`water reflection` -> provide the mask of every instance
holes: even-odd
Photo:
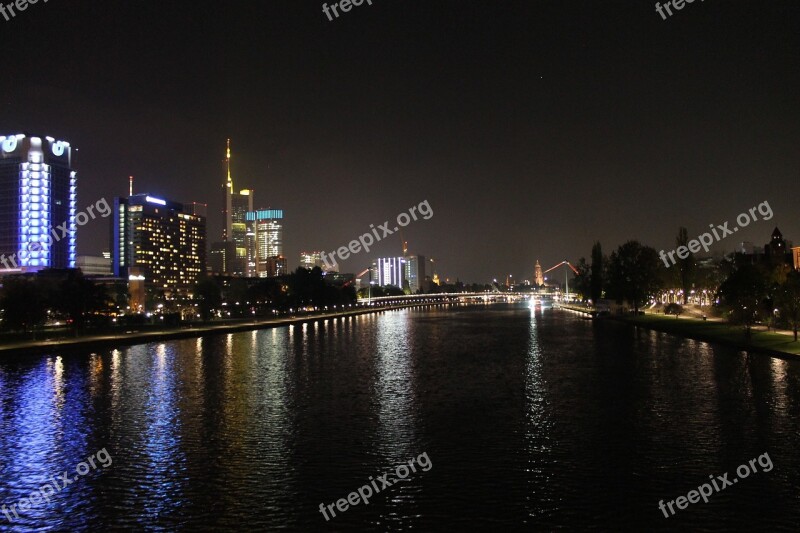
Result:
[[[684,529],[787,528],[798,519],[795,472],[800,471],[800,363],[758,356],[602,321],[587,321],[550,308],[498,305],[445,307],[334,319],[317,323],[131,347],[94,354],[61,355],[0,361],[0,505],[19,501],[48,478],[74,466],[104,447],[115,460],[108,469],[91,474],[26,515],[19,525],[21,530],[274,530],[514,530],[650,529],[659,516],[655,502],[684,493],[707,477],[769,451],[776,471],[755,477],[668,523]],[[414,474],[365,506],[354,507],[328,525],[316,509],[320,502],[335,502],[373,477],[426,451],[434,464],[432,471]]]
[[[185,470],[186,458],[181,443],[181,414],[178,402],[178,381],[181,373],[175,366],[175,344],[159,344],[154,348],[150,358],[149,381],[150,386],[146,392],[145,403],[141,406],[145,421],[141,443],[135,446],[145,454],[141,459],[146,466],[147,475],[139,485],[138,499],[145,515],[157,516],[174,512],[182,505],[185,479],[180,473]]]
[[[554,434],[551,408],[548,398],[548,391],[544,375],[542,346],[539,341],[537,322],[537,308],[531,308],[531,315],[525,373],[525,445],[527,494],[525,495],[528,523],[535,523],[535,520],[552,512],[557,508],[559,501],[553,495],[553,491],[541,490],[553,482],[554,468],[555,461],[552,456]],[[539,316],[543,312],[539,306]]]

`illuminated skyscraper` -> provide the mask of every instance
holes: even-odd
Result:
[[[253,256],[252,242],[249,243],[252,247],[248,250],[248,238],[246,213],[253,210],[253,198],[252,191],[248,190],[243,190],[236,194],[231,195],[231,209],[230,213],[231,225],[231,231],[229,240],[233,242],[235,250],[235,257],[232,263],[233,270],[232,275],[247,276],[252,274],[248,269],[248,258]]]
[[[412,294],[416,294],[421,289],[426,277],[426,261],[425,256],[419,255],[405,256],[405,281],[409,290]]]
[[[288,267],[283,248],[283,222],[284,214],[282,209],[261,209],[256,211],[250,211],[246,213],[247,225],[247,232],[255,243],[255,251],[256,273],[259,277],[271,277],[287,273]]]
[[[230,139],[227,140],[226,159],[226,173],[227,177],[226,181],[223,185],[223,208],[222,212],[223,222],[223,228],[222,241],[227,242],[232,231],[232,220],[230,216],[232,209],[232,195],[234,194],[232,178],[230,165],[231,161]]]
[[[115,198],[114,222],[112,230],[112,252],[114,275],[128,278],[132,270],[136,272],[136,278],[143,276],[146,287],[162,289],[168,294],[188,291],[205,272],[206,254],[206,222],[205,217],[187,212],[183,204],[142,194],[124,198]]]
[[[406,258],[402,257],[390,257],[388,258],[378,258],[373,263],[373,270],[374,274],[372,279],[380,286],[393,285],[403,289],[404,286],[406,270]]]
[[[314,251],[312,252],[301,252],[300,257],[300,267],[310,270],[315,267],[319,267],[324,273],[329,269],[322,259],[322,251]]]
[[[51,137],[28,136],[24,134],[0,136],[0,253],[1,269],[21,269],[25,271],[34,271],[46,268],[74,268],[76,261],[76,197],[77,181],[76,174],[71,165],[71,148],[68,142],[55,140]]]
[[[231,156],[230,139],[228,139],[226,153],[226,181],[223,187],[224,196],[223,221],[223,242],[233,242],[235,255],[226,265],[229,269],[228,274],[243,276],[254,275],[251,257],[254,255],[252,249],[248,250],[248,239],[246,213],[253,210],[253,190],[242,189],[238,194],[234,190],[231,171]]]

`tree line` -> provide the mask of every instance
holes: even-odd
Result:
[[[752,326],[760,322],[768,326],[793,330],[795,342],[800,328],[800,272],[787,263],[783,257],[776,261],[754,261],[753,256],[735,253],[716,261],[704,261],[702,268],[692,252],[671,267],[665,266],[655,249],[632,240],[621,245],[608,256],[604,254],[600,241],[593,244],[589,263],[582,257],[576,266],[578,273],[574,278],[573,285],[583,300],[595,303],[602,299],[608,299],[621,304],[627,302],[637,315],[640,308],[655,298],[664,290],[677,289],[682,292],[682,305],[688,305],[691,292],[707,291],[713,298],[711,310],[731,323],[744,326],[745,335],[749,337]],[[688,231],[681,227],[676,238],[676,247],[685,246],[688,240]]]
[[[325,308],[350,305],[356,303],[356,291],[351,285],[336,286],[326,283],[320,269],[316,267],[312,270],[301,268],[286,276],[259,279],[245,278],[204,277],[189,292],[189,296],[179,300],[180,306],[166,299],[164,289],[148,289],[147,306],[148,311],[159,310],[160,323],[174,325],[188,318],[207,321],[218,316],[233,318],[273,316],[306,308]],[[45,324],[48,320],[62,322],[77,332],[92,327],[112,327],[115,323],[121,325],[144,324],[148,320],[144,315],[132,313],[126,309],[128,302],[127,287],[123,284],[108,286],[86,277],[77,269],[41,271],[35,275],[10,276],[3,279],[0,294],[0,330],[10,332],[29,332]],[[119,314],[116,323],[112,317]]]

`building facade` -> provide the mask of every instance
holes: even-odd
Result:
[[[77,174],[72,168],[70,143],[52,138],[15,134],[0,137],[0,261],[4,270],[36,271],[47,268],[76,268],[76,230]]]
[[[380,286],[392,285],[402,289],[405,285],[406,263],[406,258],[402,257],[389,257],[387,258],[378,258],[373,263],[373,275],[372,280],[377,282]]]
[[[405,269],[405,281],[409,290],[412,294],[418,293],[423,287],[424,282],[426,278],[426,261],[425,256],[419,255],[406,256]]]
[[[246,212],[247,232],[254,244],[255,275],[259,277],[273,277],[288,273],[288,263],[284,254],[283,244],[284,232],[284,211],[279,209],[262,209]]]
[[[232,262],[236,256],[235,246],[233,242],[228,241],[226,242],[214,242],[211,246],[208,259],[208,265],[212,274],[219,275],[225,275],[233,271],[233,266]]]
[[[313,251],[311,252],[301,252],[300,257],[300,267],[310,270],[318,266],[323,272],[327,272],[329,269],[322,259],[322,251]]]
[[[110,258],[99,256],[86,256],[78,255],[76,263],[76,268],[80,269],[84,276],[111,276],[112,272],[112,262]]]
[[[130,279],[132,269],[136,269],[136,278],[150,288],[162,289],[169,295],[188,291],[206,271],[206,217],[185,212],[183,204],[143,194],[125,198],[116,198],[112,231],[112,259],[114,275]]]
[[[283,276],[288,274],[288,263],[285,257],[281,256],[275,256],[267,258],[261,262],[261,267],[262,269],[259,273],[259,277],[274,277]]]
[[[536,260],[534,271],[534,284],[539,287],[544,286],[544,278],[542,268],[538,260]]]
[[[253,243],[248,238],[246,214],[254,209],[253,204],[254,193],[252,190],[244,189],[237,193],[234,188],[231,170],[231,156],[230,139],[228,139],[226,154],[226,180],[223,186],[223,229],[222,242],[232,242],[234,247],[234,256],[226,260],[226,274],[240,276],[246,276],[255,274],[250,263],[253,250],[247,246]]]
[[[252,275],[252,271],[249,268],[249,262],[253,256],[252,242],[248,237],[247,223],[246,216],[248,212],[253,210],[253,195],[251,190],[243,190],[231,196],[231,210],[229,211],[231,232],[229,240],[234,243],[235,256],[232,262],[232,269],[231,274],[238,276],[245,276]]]

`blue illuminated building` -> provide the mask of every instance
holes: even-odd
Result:
[[[42,137],[23,134],[0,135],[0,258],[3,270],[36,271],[47,268],[75,268],[76,258],[76,223],[77,179],[71,163],[71,147],[69,143],[49,137]]]

